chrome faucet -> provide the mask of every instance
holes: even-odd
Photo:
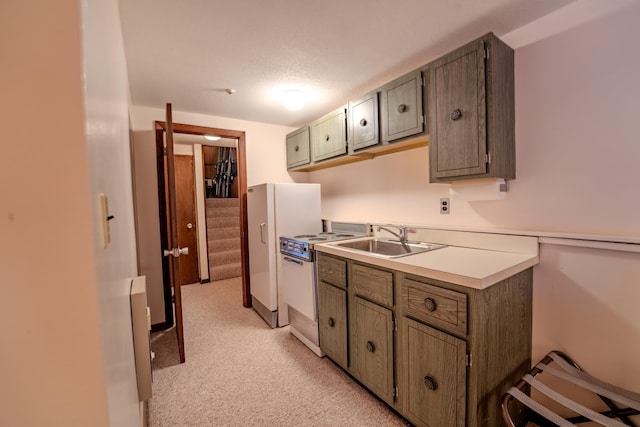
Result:
[[[407,242],[407,227],[403,226],[398,226],[391,224],[387,225],[398,229],[398,233],[384,226],[378,226],[377,231],[385,230],[386,231],[397,237],[402,244],[403,242],[403,244]]]

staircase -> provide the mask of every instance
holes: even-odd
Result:
[[[206,198],[206,216],[208,243],[208,253],[210,280],[215,281],[242,276],[241,266],[239,204],[239,198]]]

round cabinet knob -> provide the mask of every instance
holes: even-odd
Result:
[[[450,116],[451,120],[455,121],[461,118],[462,117],[462,113],[460,109],[456,109],[452,111]]]
[[[299,151],[299,146],[295,146],[294,151],[297,152]]]
[[[193,224],[192,223],[188,223],[186,227],[189,229],[192,229],[193,228]]]
[[[405,104],[400,104],[397,109],[397,110],[399,113],[403,113],[407,111],[408,111],[408,106]]]
[[[436,381],[432,376],[428,375],[424,378],[425,387],[426,385],[427,389],[434,391],[438,388],[438,385]]]
[[[330,136],[328,134],[325,136],[325,140],[328,141],[330,140]]]
[[[328,320],[328,324],[330,327],[334,327],[335,326],[335,322],[333,318],[329,318]]]
[[[435,300],[433,298],[429,297],[424,300],[424,304],[427,310],[431,312],[434,312],[437,308],[437,304]]]
[[[364,118],[362,118],[359,123],[362,127],[365,127],[367,124],[367,120]]]
[[[374,352],[375,350],[375,345],[370,341],[368,341],[366,347],[369,352]]]

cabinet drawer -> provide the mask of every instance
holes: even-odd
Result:
[[[326,256],[322,254],[318,254],[318,278],[320,282],[325,282],[344,289],[347,287],[346,261],[344,260]]]
[[[351,284],[355,294],[375,302],[388,306],[393,306],[393,274],[390,272],[356,264],[351,266],[350,274]]]
[[[412,279],[405,279],[402,290],[402,305],[404,310],[407,315],[415,318],[440,328],[463,335],[467,334],[467,297],[465,294],[431,285],[411,280]]]

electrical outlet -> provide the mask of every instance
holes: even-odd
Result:
[[[450,212],[450,199],[448,198],[441,198],[440,201],[440,213],[443,214],[449,214]]]

